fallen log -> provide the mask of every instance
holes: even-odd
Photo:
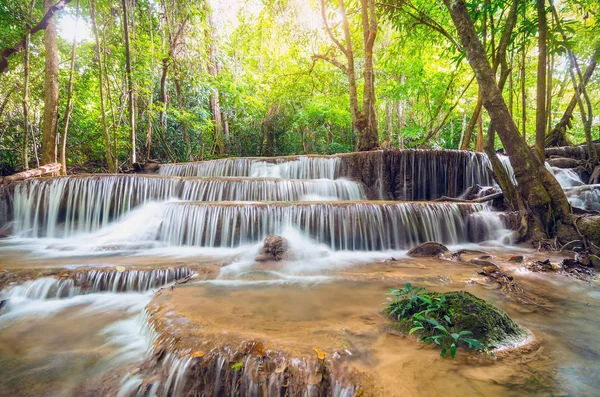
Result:
[[[59,172],[61,168],[61,163],[51,163],[38,167],[38,168],[25,171],[8,176],[0,178],[0,184],[8,184],[17,181],[23,180],[28,178],[40,176],[48,174],[54,174]]]
[[[443,196],[432,201],[441,202],[445,202],[472,203],[482,203],[503,197],[503,192],[494,193],[480,198],[470,200],[458,198]]]

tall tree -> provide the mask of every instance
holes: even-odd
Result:
[[[477,78],[485,107],[496,130],[506,150],[514,169],[519,191],[532,214],[531,220],[533,226],[541,227],[544,232],[551,234],[555,220],[566,219],[570,214],[570,207],[562,188],[543,164],[520,137],[518,129],[510,114],[498,85],[492,68],[487,59],[485,51],[478,37],[464,0],[444,0],[464,47],[469,62]]]
[[[331,28],[327,17],[325,0],[321,0],[321,14],[326,31],[334,45],[324,54],[313,55],[313,59],[321,59],[329,62],[340,69],[348,77],[350,104],[353,125],[359,133],[359,140],[358,149],[362,151],[375,149],[378,145],[378,133],[375,103],[375,93],[373,63],[373,50],[377,34],[378,27],[374,0],[361,0],[361,20],[363,35],[364,58],[363,71],[364,82],[363,87],[363,100],[362,109],[359,105],[355,61],[355,51],[353,47],[349,23],[344,0],[338,1],[339,11],[342,22],[345,46],[335,36]],[[329,54],[336,49],[341,52],[347,60],[345,65]]]
[[[26,170],[29,168],[29,159],[28,155],[29,145],[29,141],[28,137],[30,132],[29,107],[30,75],[30,67],[29,56],[31,35],[28,31],[25,38],[24,51],[24,61],[23,78],[24,82],[23,87],[22,105],[23,111],[23,130],[22,153],[22,161],[23,169]],[[29,18],[31,18],[35,4],[35,0],[31,0],[29,11]]]
[[[546,111],[546,88],[547,80],[546,76],[547,62],[547,26],[545,0],[537,0],[538,30],[538,54],[537,77],[536,108],[536,136],[535,143],[536,153],[540,161],[543,162],[545,158],[544,150],[545,146],[546,124],[547,120]]]
[[[90,16],[92,24],[92,29],[95,37],[96,49],[95,47],[98,66],[99,92],[100,96],[100,103],[102,122],[105,144],[105,157],[109,171],[109,172],[113,173],[117,172],[116,164],[113,158],[110,136],[106,117],[104,91],[104,78],[101,48],[97,25],[97,18],[96,13],[95,0],[90,0]]]
[[[59,93],[58,80],[58,49],[57,36],[56,17],[53,15],[48,21],[47,27],[44,32],[45,64],[44,93],[45,91],[42,139],[42,163],[47,164],[56,162],[57,158],[57,132],[58,110],[58,97]],[[53,0],[45,0],[44,3],[45,12],[48,12],[54,5]]]
[[[228,137],[225,136],[222,119],[219,101],[219,91],[215,84],[218,75],[217,58],[217,50],[215,36],[215,26],[213,12],[209,8],[208,1],[205,4],[205,10],[208,16],[208,21],[205,30],[205,38],[208,56],[207,70],[213,81],[210,93],[209,104],[212,120],[214,125],[215,137],[219,154],[222,155],[228,152]]]
[[[130,131],[130,161],[131,167],[137,161],[136,156],[136,135],[135,112],[135,97],[132,73],[131,52],[129,28],[129,21],[127,0],[122,0],[123,20],[124,37],[125,41],[126,65],[128,104]]]
[[[76,5],[76,12],[74,32],[71,50],[71,61],[70,65],[68,89],[67,100],[63,127],[61,149],[61,175],[67,175],[66,154],[67,139],[69,123],[72,110],[72,97],[74,80],[73,79],[74,75],[77,38],[77,27],[79,19],[79,14],[80,0],[77,0]]]

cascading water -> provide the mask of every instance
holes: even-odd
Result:
[[[25,298],[31,300],[43,300],[67,298],[88,293],[113,292],[144,292],[164,286],[192,275],[193,271],[189,268],[168,268],[166,269],[136,270],[136,269],[121,271],[93,270],[78,272],[72,277],[43,277],[28,281],[0,292],[0,300],[5,299]]]
[[[49,318],[59,312],[72,322],[102,316],[102,326],[90,324],[86,334],[96,337],[97,331],[117,348],[108,355],[116,363],[120,357],[129,364],[159,356],[150,354],[156,337],[144,309],[155,290],[192,275],[189,260],[209,261],[215,288],[253,280],[267,288],[255,273],[268,274],[266,281],[309,283],[331,282],[335,278],[321,273],[353,264],[379,262],[404,256],[404,251],[426,241],[457,244],[502,238],[503,221],[483,204],[370,201],[366,198],[415,200],[432,199],[442,195],[457,196],[470,185],[491,185],[493,181],[485,155],[466,152],[405,150],[340,156],[297,156],[281,158],[228,159],[194,163],[160,165],[159,175],[75,176],[28,180],[15,184],[10,192],[10,205],[0,206],[0,223],[14,221],[13,238],[9,240],[25,251],[36,243],[44,247],[35,254],[56,261],[68,258],[73,266],[66,277],[41,277],[1,291],[0,301],[7,300],[0,321],[2,325],[31,315]],[[210,365],[201,367],[188,351],[165,353],[155,369],[163,372],[160,379],[144,377],[143,370],[121,367],[119,390],[112,389],[110,395],[186,395],[193,387],[215,397],[236,388],[234,395],[259,395],[267,387],[269,395],[276,395],[291,382],[282,372],[269,373],[267,380],[256,381],[259,364],[257,357],[215,356]],[[289,242],[290,258],[275,269],[257,269],[255,258],[266,235],[279,234]],[[286,364],[293,373],[299,395],[314,395],[319,391],[311,381],[315,368],[312,360],[289,358]],[[328,395],[351,397],[359,390],[343,374],[331,372],[327,381]],[[97,250],[104,263],[117,257],[127,270],[110,270],[90,260]],[[149,258],[173,262],[172,268],[129,268]],[[356,159],[372,159],[372,163],[352,163]],[[174,295],[185,286],[161,294]],[[243,370],[232,370],[232,364],[243,365]],[[204,373],[199,387],[198,372]],[[369,178],[379,181],[369,186]],[[218,264],[225,256],[227,265]]]
[[[565,169],[552,166],[546,161],[545,166],[554,176],[564,190],[570,204],[574,207],[589,210],[600,210],[600,185],[589,185],[584,182],[574,169]],[[513,169],[508,156],[499,156],[513,183],[517,184]]]
[[[381,152],[383,169],[378,172],[382,174],[388,174],[390,188],[395,199],[416,201],[421,200],[431,200],[443,196],[458,197],[464,190],[475,185],[487,186],[495,184],[490,162],[485,154],[466,151],[446,150],[421,150],[407,149],[385,152]],[[379,182],[385,185],[385,182]]]
[[[262,177],[296,179],[335,179],[339,177],[340,167],[341,162],[339,157],[307,156],[275,158],[269,162],[259,158],[235,159],[225,159],[191,163],[171,164],[160,165],[159,174],[171,176],[218,177]]]
[[[136,206],[149,201],[165,201],[169,199],[180,199],[188,201],[288,201],[315,200],[315,197],[325,197],[336,200],[363,200],[365,196],[361,186],[357,183],[345,180],[328,181],[324,180],[242,179],[193,179],[128,175],[110,176],[64,177],[45,180],[32,180],[16,185],[14,195],[14,211],[15,233],[36,237],[42,236],[53,237],[71,236],[76,234],[94,231],[107,226],[115,219],[123,215]]]
[[[485,210],[483,205],[464,205],[452,203],[364,203],[357,203],[283,204],[227,203],[212,204],[194,203],[177,203],[168,205],[160,231],[159,239],[174,245],[186,245],[210,247],[232,247],[262,241],[268,234],[281,234],[286,227],[297,228],[311,237],[315,242],[325,244],[337,250],[377,250],[406,249],[426,241],[436,241],[448,244],[470,241],[467,220],[469,215]],[[481,231],[479,241],[496,237],[492,227]]]

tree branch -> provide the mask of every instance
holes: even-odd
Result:
[[[8,59],[12,54],[20,52],[24,50],[27,35],[30,34],[32,35],[42,30],[46,29],[50,21],[58,11],[62,10],[66,5],[73,0],[59,0],[56,4],[50,7],[42,19],[34,27],[29,29],[20,41],[12,47],[3,49],[0,53],[0,73],[4,73],[8,67]]]
[[[346,50],[339,40],[335,37],[329,26],[326,14],[325,4],[325,0],[320,0],[321,10],[321,15],[324,25],[324,27],[327,33],[331,39],[338,48],[343,54],[347,56],[347,54]]]

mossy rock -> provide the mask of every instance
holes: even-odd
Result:
[[[521,339],[526,335],[526,331],[521,328],[503,311],[468,292],[459,291],[444,293],[429,293],[425,295],[434,300],[445,296],[445,302],[440,310],[429,314],[429,318],[434,318],[447,328],[455,332],[467,330],[473,333],[468,337],[476,339],[489,348],[508,341]],[[412,326],[413,315],[427,309],[425,305],[420,305],[407,312],[402,317],[398,318],[398,328],[405,331],[408,326]],[[429,332],[422,332],[421,336],[429,336],[433,334],[433,330]],[[452,319],[450,324],[445,319],[445,315]]]
[[[467,292],[461,291],[459,292],[452,292],[436,295],[445,295],[449,314],[453,309],[455,314],[453,318],[454,324],[457,329],[472,331],[473,337],[488,346],[524,336],[526,332],[521,328],[509,317],[507,313]]]

